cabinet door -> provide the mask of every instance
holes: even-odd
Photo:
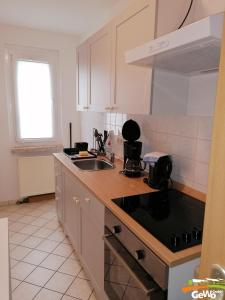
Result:
[[[110,102],[110,98],[111,70],[111,57],[112,59],[111,50],[111,40],[112,42],[111,33],[111,26],[107,25],[102,29],[91,37],[88,41],[89,47],[89,96],[90,106],[90,110],[102,112],[109,111],[111,106]]]
[[[58,162],[55,158],[54,162],[55,174],[55,196],[57,213],[59,222],[63,223],[63,192],[62,175],[62,167],[60,162]]]
[[[64,196],[65,210],[64,223],[64,227],[73,245],[73,246],[78,253],[80,253],[80,201],[79,197],[77,195],[77,191],[76,182],[73,178],[69,173],[64,173]]]
[[[92,278],[91,279],[97,284],[97,288],[101,291],[104,290],[104,246],[103,237],[103,227],[102,231],[97,227],[95,225],[91,220],[89,215],[82,209],[81,219],[82,223],[81,244],[81,254],[89,274]]]
[[[77,110],[79,111],[83,111],[88,110],[89,106],[88,95],[88,68],[89,70],[88,63],[88,46],[87,42],[85,42],[78,47],[76,52],[77,66],[77,75],[76,79],[77,85],[76,84],[77,102]]]
[[[114,103],[114,107],[116,111],[127,113],[142,114],[148,114],[150,111],[151,85],[152,70],[150,68],[131,65],[125,63],[125,53],[126,51],[141,45],[153,39],[155,31],[155,22],[156,0],[137,0],[135,4],[128,9],[121,15],[114,20],[113,31],[113,39],[114,51],[113,55],[114,59],[113,66],[113,77],[112,88]]]

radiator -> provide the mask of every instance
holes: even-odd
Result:
[[[18,160],[19,182],[20,198],[28,197],[29,196],[45,194],[50,193],[54,193],[55,189],[54,178],[54,163],[53,156],[33,156],[29,157],[19,157]]]

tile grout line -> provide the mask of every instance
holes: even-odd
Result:
[[[15,233],[27,235],[27,236],[22,242],[10,243],[16,247],[10,252],[12,252],[20,246],[30,250],[24,257],[19,260],[11,257],[16,263],[11,269],[13,269],[19,263],[21,262],[32,265],[34,268],[22,281],[16,278],[11,277],[11,279],[16,279],[14,280],[20,281],[19,285],[15,288],[13,292],[23,283],[24,283],[39,287],[40,289],[38,292],[32,299],[35,299],[42,290],[43,289],[58,293],[60,295],[62,295],[60,299],[64,297],[71,286],[77,279],[81,279],[90,283],[90,279],[80,277],[79,274],[84,270],[80,262],[78,257],[72,258],[71,255],[75,252],[69,240],[67,241],[68,238],[65,233],[61,228],[62,228],[60,224],[53,229],[44,227],[49,223],[55,220],[57,221],[57,217],[55,216],[50,219],[42,218],[40,214],[40,216],[36,216],[20,214],[22,216],[30,216],[36,218],[32,222],[40,218],[48,221],[44,225],[40,226],[34,225],[30,223],[25,223],[18,220],[12,220],[11,223],[12,225],[16,223],[22,224],[25,226],[19,230],[21,230],[25,227],[30,226],[34,226],[38,227],[34,232],[30,233],[25,233],[18,231],[14,231],[10,230],[8,231],[13,232],[12,237]],[[48,283],[57,272],[61,274],[70,276],[74,278],[64,293],[45,287]],[[44,285],[42,286],[25,281],[38,267],[41,268],[52,271],[53,273],[50,278],[46,281]],[[75,275],[68,274],[64,272],[59,270],[62,266],[67,260],[73,260],[79,263],[80,268],[79,272]],[[48,255],[40,261],[38,265],[35,265],[29,262],[23,260],[34,250],[45,253]],[[63,261],[56,269],[52,270],[50,267],[41,266],[42,263],[49,258],[51,254],[65,259]],[[43,241],[52,241],[58,244],[49,252],[42,250],[36,249]],[[59,245],[68,245],[72,249],[71,253],[65,256],[61,254],[53,253]],[[41,239],[41,241],[34,247],[23,245],[21,244],[32,237]],[[46,237],[35,236],[35,233],[42,229],[47,229],[51,231]],[[64,238],[60,240],[49,239],[50,236],[55,234],[56,232],[61,233],[62,231]],[[19,214],[19,208],[18,208],[7,214],[9,215],[15,213]],[[94,290],[92,286],[90,286],[91,292],[90,296],[87,298],[90,299],[92,294],[94,294]],[[55,212],[53,206],[49,208],[51,212]],[[48,213],[48,210],[44,210],[43,214]],[[71,298],[80,300],[82,299],[75,297]]]

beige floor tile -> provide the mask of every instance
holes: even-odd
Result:
[[[37,218],[32,216],[26,215],[24,216],[20,219],[21,224],[22,223],[29,224],[36,220],[36,219]]]
[[[69,257],[71,259],[78,260],[79,262],[79,259],[75,251],[73,251]]]
[[[35,210],[30,211],[27,215],[33,216],[34,217],[39,217],[44,213],[42,211],[38,209],[33,209]]]
[[[14,232],[18,232],[27,225],[24,224],[24,223],[15,222],[13,223],[9,226],[9,230]]]
[[[62,242],[66,244],[72,245],[71,244],[71,242],[67,236]]]
[[[92,294],[92,290],[93,290],[90,285],[89,281],[83,279],[77,278],[76,279],[67,291],[66,294],[70,296],[84,300],[88,300],[91,294]]]
[[[39,218],[41,217],[37,218],[32,222],[31,221],[31,225],[42,227],[43,226],[49,221],[43,218]]]
[[[56,213],[54,212],[45,212],[45,213],[41,215],[41,217],[46,219],[51,220],[55,218],[56,217]]]
[[[96,294],[93,292],[90,297],[89,300],[97,300]]]
[[[43,240],[42,238],[34,237],[35,236],[31,236],[29,237],[24,241],[20,244],[22,245],[30,248],[36,248]]]
[[[15,279],[22,280],[24,280],[36,267],[30,264],[22,262],[20,262],[14,266],[11,271],[11,277]]]
[[[33,250],[22,260],[25,262],[35,265],[39,265],[49,254],[49,253],[37,250]]]
[[[5,211],[0,211],[0,218],[5,218],[9,216],[9,214]]]
[[[63,295],[57,292],[49,290],[42,288],[40,292],[38,293],[34,299],[35,300],[59,300],[61,299]]]
[[[84,279],[89,280],[88,276],[87,275],[83,269],[82,269],[77,276],[80,278]]]
[[[13,250],[10,255],[11,258],[18,260],[22,260],[27,254],[31,252],[31,249],[21,246],[19,246],[14,249]]]
[[[23,282],[13,291],[12,296],[12,300],[32,300],[36,294],[40,291],[41,288],[34,285],[32,285],[28,283]]]
[[[32,235],[42,238],[46,238],[51,234],[53,233],[53,230],[52,230],[45,228],[41,228]]]
[[[62,256],[67,257],[73,252],[73,250],[71,246],[71,245],[60,243],[62,244],[59,244],[57,248],[52,252],[55,254],[57,254]]]
[[[71,259],[67,259],[59,269],[58,271],[69,275],[76,276],[77,276],[79,272],[80,272],[82,267],[81,266],[79,262],[75,260]]]
[[[64,295],[62,299],[63,300],[77,300],[75,298],[67,295]]]
[[[59,243],[54,241],[46,240],[44,240],[41,244],[36,247],[37,250],[45,251],[50,253],[57,247]]]
[[[29,207],[29,204],[23,204],[23,205],[19,207],[17,211],[19,214],[28,215],[33,209]]]
[[[40,265],[40,266],[53,270],[58,270],[58,268],[62,265],[65,260],[65,258],[64,257],[52,254],[50,254]]]
[[[16,248],[17,247],[19,246],[17,244],[9,243],[9,249],[11,254],[12,250]]]
[[[15,279],[11,279],[11,290],[14,291],[19,285],[22,281]]]
[[[24,216],[22,215],[17,213],[13,213],[8,216],[9,221],[16,221],[22,218]]]
[[[56,291],[61,293],[65,293],[68,288],[74,280],[75,278],[75,277],[57,272],[54,275],[48,282],[45,286],[48,289]]]
[[[29,234],[30,235],[34,233],[40,229],[39,227],[28,224],[29,225],[27,225],[20,230],[19,229],[19,233]]]
[[[10,238],[10,242],[15,244],[19,244],[23,242],[24,240],[28,238],[29,235],[26,234],[17,233],[13,234]]]
[[[37,267],[25,280],[25,281],[36,285],[41,286],[43,287],[46,283],[52,276],[54,273],[54,271],[39,267]]]
[[[58,241],[56,242],[61,242],[65,239],[65,235],[64,233],[60,231],[55,231],[57,232],[54,232],[49,236],[48,237],[49,240]]]
[[[10,268],[13,268],[19,261],[12,258],[10,260]]]
[[[57,220],[53,220],[51,221],[46,224],[45,225],[44,227],[48,229],[55,230],[58,228],[59,228],[60,225],[58,221]]]

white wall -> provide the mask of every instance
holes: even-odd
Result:
[[[16,156],[11,153],[10,148],[9,127],[8,121],[7,102],[5,85],[4,62],[4,49],[6,44],[11,44],[23,46],[36,47],[44,49],[53,49],[59,51],[59,63],[60,85],[61,94],[60,95],[61,118],[62,130],[62,142],[64,146],[69,146],[68,122],[73,122],[73,141],[78,140],[80,136],[80,128],[79,115],[76,111],[75,104],[75,69],[76,65],[75,54],[75,49],[79,39],[73,36],[22,28],[0,25],[0,109],[0,193],[0,202],[3,201],[17,200],[19,198],[18,185],[17,162]]]
[[[184,18],[190,4],[190,0],[158,0],[158,8],[157,25],[156,36],[160,36],[169,32],[176,30],[179,26]],[[186,25],[212,14],[220,13],[225,11],[225,0],[194,0],[192,8],[188,17],[184,25]]]

